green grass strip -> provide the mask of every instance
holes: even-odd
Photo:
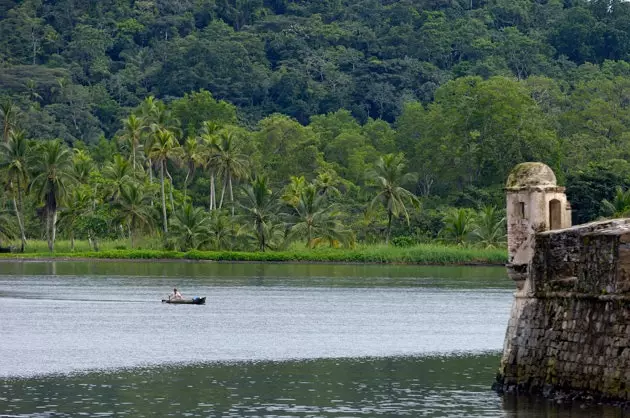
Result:
[[[47,252],[0,254],[0,258],[8,259],[77,259],[81,258],[100,259],[127,259],[131,260],[146,259],[228,261],[275,262],[330,262],[375,263],[429,264],[444,265],[471,264],[503,264],[507,262],[507,251],[503,249],[484,249],[428,244],[422,244],[412,247],[402,248],[382,246],[367,246],[356,249],[332,249],[328,248],[314,249],[299,249],[284,251],[252,252],[228,251],[193,251],[185,252],[154,250],[105,250],[97,252],[92,251],[60,252],[51,253]]]

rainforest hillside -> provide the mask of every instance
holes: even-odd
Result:
[[[405,0],[401,1],[291,0],[0,0],[0,120],[5,148],[0,167],[3,184],[0,209],[11,223],[39,237],[58,223],[51,205],[67,212],[80,191],[94,213],[98,202],[114,209],[133,186],[142,192],[154,213],[146,214],[164,229],[181,207],[223,209],[231,224],[247,213],[247,191],[269,190],[284,209],[274,206],[274,222],[283,225],[285,239],[292,223],[279,214],[295,216],[305,188],[315,187],[312,198],[326,196],[327,210],[334,213],[358,241],[379,235],[393,223],[395,235],[421,240],[448,235],[445,220],[466,222],[492,207],[503,208],[502,185],[512,165],[534,159],[549,164],[568,188],[576,222],[626,213],[630,207],[630,82],[630,3],[622,1],[550,0]],[[379,210],[374,202],[386,164],[398,171],[398,179],[411,194],[403,209],[384,206]],[[98,215],[103,227],[83,227],[81,234],[132,235],[129,220],[114,211]],[[68,151],[68,186],[53,190],[41,179],[54,164],[41,159]],[[18,146],[24,146],[21,182],[9,168]],[[235,156],[242,168],[226,167],[225,152]],[[73,228],[67,226],[60,231],[65,237]],[[16,214],[23,210],[23,223]]]

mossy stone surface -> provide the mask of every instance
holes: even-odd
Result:
[[[556,186],[557,184],[556,176],[551,168],[545,164],[538,162],[527,162],[516,165],[508,177],[506,184],[506,188],[510,189],[515,188],[538,186]]]

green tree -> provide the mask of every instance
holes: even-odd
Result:
[[[416,181],[417,177],[416,173],[409,173],[405,172],[406,165],[403,154],[388,154],[379,158],[372,170],[368,171],[367,176],[375,185],[377,189],[377,194],[369,204],[370,210],[379,202],[383,204],[387,213],[386,244],[389,244],[391,231],[391,227],[393,218],[403,215],[409,225],[409,213],[406,204],[407,202],[417,207],[420,203],[417,197],[411,192],[403,187],[404,184],[410,183]]]
[[[28,184],[30,169],[30,146],[23,131],[10,131],[7,141],[0,145],[0,170],[4,171],[7,182],[7,186],[12,196],[13,204],[15,213],[18,223],[21,241],[21,252],[23,252],[26,246],[26,240],[24,220],[23,197],[23,193]]]
[[[75,232],[78,228],[80,221],[93,210],[93,199],[89,190],[84,187],[77,187],[71,194],[67,200],[65,207],[61,209],[59,216],[59,224],[60,228],[68,233],[71,243],[71,251],[74,251],[75,247]]]
[[[44,206],[46,219],[46,234],[50,252],[54,251],[54,246],[56,234],[58,207],[67,197],[71,187],[75,184],[76,180],[73,174],[72,159],[72,152],[58,140],[42,142],[36,149],[36,158],[34,166],[34,172],[37,173],[33,179],[30,186]]]
[[[181,163],[186,167],[186,176],[184,182],[184,197],[187,196],[188,185],[194,176],[196,169],[204,164],[204,158],[203,147],[199,145],[198,139],[190,137],[186,141],[182,147]]]
[[[264,252],[268,245],[269,236],[268,235],[269,228],[277,215],[278,207],[278,200],[269,187],[267,177],[261,176],[256,178],[249,184],[243,186],[244,196],[244,203],[238,205],[246,212],[243,216],[245,221],[252,224],[258,243],[258,250]]]
[[[132,167],[135,173],[138,167],[136,163],[137,156],[140,155],[142,140],[145,128],[144,122],[141,117],[131,114],[128,118],[123,120],[123,130],[120,139],[123,144],[129,151],[129,156],[132,163]]]
[[[630,189],[626,190],[618,186],[615,191],[615,195],[611,201],[604,199],[602,202],[602,212],[605,216],[613,218],[622,218],[630,216]]]
[[[294,212],[289,218],[289,224],[291,225],[290,238],[297,237],[302,237],[306,239],[305,243],[308,248],[312,248],[321,242],[328,242],[332,246],[339,244],[345,245],[351,242],[352,236],[349,232],[342,227],[339,219],[339,215],[334,206],[329,203],[326,195],[319,193],[317,187],[313,184],[309,184],[303,188],[299,195],[297,203],[294,207]]]
[[[106,164],[102,171],[103,176],[107,182],[106,186],[107,194],[107,198],[114,202],[118,200],[121,194],[123,187],[135,180],[133,176],[134,171],[131,162],[125,159],[120,154],[116,154],[112,162]]]
[[[154,134],[154,139],[149,154],[150,158],[160,167],[160,181],[162,208],[163,231],[166,235],[168,232],[168,222],[166,204],[165,185],[165,181],[164,177],[167,170],[166,165],[168,160],[174,158],[174,151],[178,145],[172,132],[168,130],[158,129]]]
[[[209,215],[201,208],[195,208],[189,202],[180,210],[175,212],[171,225],[170,237],[181,251],[187,251],[193,249],[197,249],[208,241],[210,237]]]
[[[475,215],[475,226],[472,234],[479,244],[486,248],[493,248],[506,244],[506,219],[496,207],[488,205],[480,208]]]
[[[19,109],[11,100],[7,100],[0,103],[0,117],[2,121],[2,138],[3,142],[7,142],[9,139],[10,132],[17,128]]]
[[[129,183],[122,187],[120,197],[113,207],[117,210],[117,215],[116,220],[127,227],[131,248],[134,249],[135,239],[140,231],[151,231],[154,225],[153,211],[150,205],[150,197],[145,192],[143,185],[136,183]]]
[[[234,207],[233,180],[245,179],[248,175],[248,157],[240,152],[239,145],[234,132],[228,129],[223,129],[219,134],[216,153],[212,157],[218,173],[223,179],[223,185],[220,202],[218,208],[221,209],[223,204],[224,196],[226,189],[228,189],[231,206],[232,216],[234,216]]]
[[[459,245],[463,245],[471,239],[471,236],[476,227],[475,222],[475,216],[473,210],[466,208],[450,208],[443,217],[444,228],[440,231],[440,235],[449,242]]]

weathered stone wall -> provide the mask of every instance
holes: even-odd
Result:
[[[506,391],[547,392],[558,390],[563,392],[630,401],[630,219],[592,223],[558,231],[543,232],[536,235],[534,251],[525,285],[516,293],[506,337],[498,384],[499,388]]]

